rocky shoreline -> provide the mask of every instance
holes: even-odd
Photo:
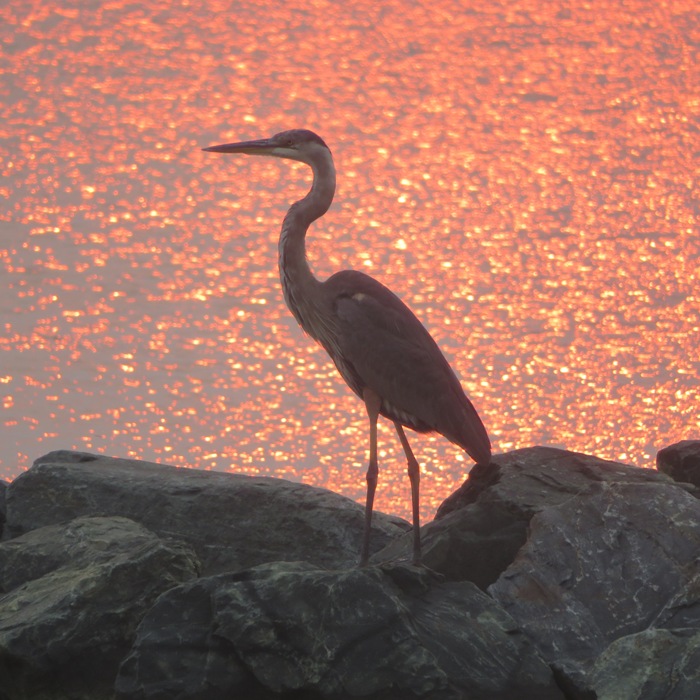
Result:
[[[375,512],[371,566],[355,568],[363,518],[362,506],[329,491],[282,480],[198,471],[68,451],[50,452],[10,484],[0,484],[0,700],[313,699],[428,700],[691,700],[700,696],[700,441],[684,441],[659,452],[657,472],[552,448],[534,447],[495,456],[489,467],[475,467],[464,485],[444,502],[433,521],[422,527],[425,567],[411,566],[409,523]]]

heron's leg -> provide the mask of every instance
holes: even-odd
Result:
[[[370,445],[369,466],[366,474],[367,490],[364,531],[363,541],[360,562],[360,566],[366,566],[369,556],[370,533],[374,498],[378,479],[377,442],[377,422],[382,399],[370,388],[364,388],[363,394],[370,425]]]
[[[413,563],[419,565],[421,560],[420,522],[419,503],[420,468],[415,458],[406,436],[402,425],[395,421],[394,423],[407,459],[408,469],[408,474],[411,486],[413,525]]]

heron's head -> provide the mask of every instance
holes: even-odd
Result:
[[[252,155],[263,155],[294,160],[313,165],[316,158],[324,151],[326,156],[330,151],[324,141],[312,131],[304,129],[295,129],[279,133],[269,138],[213,146],[202,149],[206,151],[224,153],[240,153]]]

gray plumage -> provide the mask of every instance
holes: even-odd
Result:
[[[316,280],[309,267],[305,247],[305,237],[309,225],[328,211],[335,192],[335,170],[331,153],[322,139],[311,131],[299,129],[280,133],[268,139],[221,145],[203,149],[207,151],[271,156],[299,161],[310,165],[314,175],[312,187],[305,197],[291,206],[283,222],[279,243],[279,269],[285,301],[301,327],[325,348],[348,385],[365,402],[370,422],[370,452],[365,527],[360,564],[367,564],[372,509],[378,474],[376,421],[378,413],[393,421],[406,454],[411,482],[414,529],[414,562],[420,562],[419,501],[419,468],[403,430],[403,425],[419,432],[437,432],[461,447],[477,462],[489,463],[491,455],[491,444],[483,424],[437,344],[413,313],[393,292],[371,277],[358,271],[340,271],[325,281]]]

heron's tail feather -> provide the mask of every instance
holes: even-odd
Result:
[[[446,437],[456,444],[462,447],[474,461],[480,464],[488,464],[491,459],[491,443],[487,432],[476,410],[469,400],[465,397],[466,404],[461,415],[455,416],[454,429],[450,434],[445,433]]]

